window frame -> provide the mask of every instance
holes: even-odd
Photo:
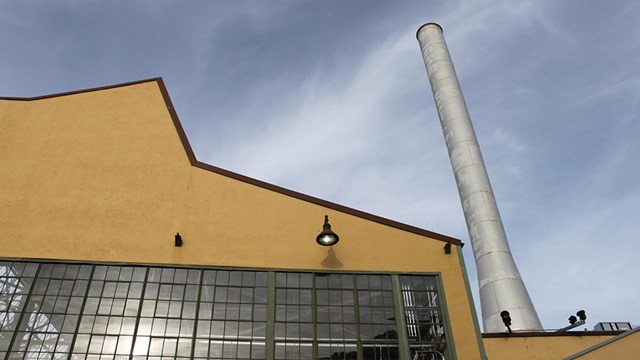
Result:
[[[87,299],[94,296],[90,296],[90,290],[94,281],[107,281],[94,279],[94,274],[99,266],[142,268],[145,274],[136,317],[130,356],[134,352],[136,337],[143,336],[138,333],[141,319],[149,317],[142,314],[147,288],[150,283],[161,285],[163,280],[150,280],[151,268],[174,269],[198,270],[198,277],[195,316],[193,320],[193,332],[190,338],[185,338],[180,335],[177,339],[190,339],[191,343],[189,358],[193,359],[195,355],[200,311],[205,271],[209,270],[220,271],[249,271],[266,273],[266,310],[264,346],[266,359],[275,359],[276,342],[295,343],[288,340],[276,340],[275,331],[276,323],[280,323],[276,318],[276,295],[278,287],[276,279],[278,274],[285,273],[312,274],[312,290],[312,316],[311,325],[313,329],[312,350],[313,358],[318,358],[318,344],[326,342],[318,340],[318,312],[316,280],[319,274],[334,275],[352,275],[352,287],[344,290],[351,290],[353,294],[353,310],[355,314],[354,324],[356,333],[355,342],[345,340],[344,344],[355,343],[359,360],[363,358],[363,345],[373,344],[362,338],[360,312],[362,306],[359,301],[358,275],[378,275],[390,277],[394,312],[396,323],[399,358],[409,360],[411,352],[409,346],[405,306],[403,298],[400,277],[405,276],[426,276],[433,277],[436,285],[435,290],[439,301],[437,309],[440,314],[445,336],[445,346],[448,359],[456,359],[453,333],[452,331],[441,272],[391,272],[369,271],[335,271],[300,269],[280,269],[248,268],[162,264],[144,264],[89,262],[53,260],[23,259],[0,258],[1,263],[37,264],[37,267],[25,299],[26,305],[30,301],[36,282],[40,277],[40,271],[46,264],[81,265],[92,266],[72,340],[69,346],[69,358],[73,353],[80,330],[81,320],[86,314]],[[20,309],[18,324],[9,343],[6,359],[13,359],[11,352],[20,333],[20,328],[25,316],[29,316],[27,305]],[[130,279],[129,285],[141,280]],[[361,291],[371,291],[370,287]],[[182,308],[186,300],[182,298]],[[183,285],[192,284],[185,281]],[[82,279],[76,277],[73,281]],[[51,274],[47,279],[52,279]],[[113,294],[112,299],[117,298]]]

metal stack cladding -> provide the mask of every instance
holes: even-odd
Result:
[[[417,34],[442,127],[457,185],[471,241],[476,262],[484,329],[485,332],[503,332],[506,330],[499,313],[507,309],[512,317],[512,330],[542,330],[542,326],[529,295],[512,256],[478,143],[462,93],[444,37],[442,29],[438,24],[428,23],[419,28]]]

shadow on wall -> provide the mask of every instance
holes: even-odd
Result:
[[[343,264],[337,257],[335,252],[333,248],[329,248],[328,251],[327,257],[321,262],[322,266],[327,267],[325,268],[338,269],[343,268]]]

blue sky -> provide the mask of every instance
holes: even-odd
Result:
[[[640,146],[637,139],[640,135],[640,2],[634,1],[361,1],[14,1],[0,0],[0,96],[37,96],[163,76],[198,160],[301,192],[454,237],[469,242],[459,200],[415,33],[424,22],[437,22],[442,25],[474,123],[513,253],[545,328],[560,328],[579,308],[587,311],[589,329],[598,321],[628,321],[640,325],[638,255],[640,251]],[[464,249],[473,291],[478,293],[470,245]]]

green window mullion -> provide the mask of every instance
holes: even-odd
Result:
[[[396,323],[398,336],[398,340],[399,356],[401,360],[410,360],[410,353],[408,339],[407,328],[404,310],[404,304],[402,290],[398,273],[391,275],[393,293],[394,313],[396,319]]]
[[[10,359],[14,344],[19,333],[21,329],[20,327],[24,318],[25,314],[30,314],[29,308],[29,304],[33,290],[33,287],[38,279],[42,265],[42,263],[40,263],[33,278],[33,282],[28,290],[27,295],[25,298],[25,305],[22,309],[17,322],[16,327],[9,345],[8,350],[6,356],[6,360]],[[15,277],[22,280],[22,275],[18,276],[17,272]],[[28,348],[28,346],[25,350],[25,355]]]
[[[452,359],[457,359],[454,343],[453,334],[450,323],[450,319],[444,294],[444,288],[441,276],[436,276],[437,293],[439,298],[439,308],[440,314],[444,328],[446,345],[447,351],[450,355],[448,356]]]
[[[194,323],[192,335],[191,344],[190,359],[193,359],[195,356],[195,351],[197,340],[197,335],[199,319],[200,306],[202,293],[202,289],[204,285],[204,270],[200,269],[199,272],[199,282],[196,300],[196,306],[194,319]],[[185,287],[185,297],[186,295],[186,285]],[[187,274],[187,280],[189,277],[188,272]],[[142,300],[140,305],[142,307]],[[185,301],[183,297],[183,302]]]
[[[136,343],[138,336],[138,332],[141,315],[142,310],[144,302],[146,290],[147,289],[149,272],[150,267],[145,267],[144,285],[140,296],[140,300],[139,307],[136,317],[136,322],[134,328],[133,340],[131,346],[130,355],[130,359],[132,359]],[[147,349],[148,352],[148,346]]]
[[[318,349],[317,326],[317,300],[316,279],[317,273],[312,273],[312,286],[311,290],[312,292],[311,297],[312,303],[311,305],[313,330],[312,353],[313,359],[318,359]]]
[[[275,321],[276,299],[276,272],[272,271],[269,271],[267,277],[267,313],[266,320],[265,343],[265,360],[273,360],[275,357]]]
[[[78,322],[75,329],[69,351],[68,358],[70,360],[72,359],[73,351],[75,344],[79,331],[80,325],[83,318],[89,291],[93,281],[93,278],[96,266],[94,264],[91,268],[91,272],[89,278],[87,282],[87,288],[86,288],[80,312],[78,316]],[[80,274],[80,270],[83,265],[79,265],[79,269],[78,274]],[[75,281],[78,281],[77,276]]]
[[[354,308],[354,312],[355,312],[354,316],[356,324],[357,351],[357,357],[359,360],[363,360],[364,358],[362,346],[362,340],[360,328],[360,320],[359,301],[356,278],[357,278],[357,275],[352,275],[353,283]]]

